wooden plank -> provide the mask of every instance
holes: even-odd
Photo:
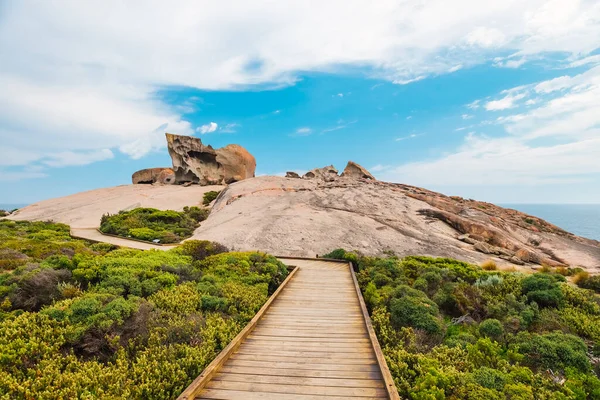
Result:
[[[285,292],[279,291],[277,298],[262,315],[252,331],[247,334],[243,340],[213,374],[199,393],[199,398],[240,399],[280,399],[284,400],[317,399],[335,399],[397,398],[389,395],[390,388],[383,376],[388,366],[378,356],[376,349],[380,347],[373,338],[372,326],[350,263],[307,259],[292,259],[288,262],[297,266],[294,281],[287,281]]]
[[[359,387],[384,388],[383,381],[368,379],[355,379],[333,378],[321,378],[278,376],[270,376],[251,374],[242,374],[229,373],[225,374],[217,374],[212,380],[218,380],[240,382],[273,383],[280,384],[311,386],[348,387]]]
[[[356,364],[363,365],[370,365],[377,364],[377,360],[374,358],[369,360],[361,359],[345,359],[342,361],[338,360],[324,359],[320,357],[314,358],[305,357],[299,361],[297,357],[283,356],[274,356],[267,353],[261,354],[236,354],[236,360],[257,361],[280,362],[294,362],[300,364],[323,364],[332,363],[337,364],[342,363],[346,365]]]
[[[229,400],[233,399],[246,400],[258,400],[273,399],[275,398],[279,400],[312,400],[323,399],[323,396],[313,396],[279,393],[275,395],[272,393],[256,393],[244,391],[239,391],[216,389],[207,389],[202,395],[201,399],[212,399]],[[348,396],[328,396],[326,400],[348,400]],[[352,397],[352,400],[368,400],[379,399],[382,397]]]
[[[307,337],[295,339],[289,339],[285,337],[275,336],[261,335],[257,335],[254,333],[247,337],[248,338],[260,340],[284,341],[289,340],[293,340],[297,342],[311,342],[311,341],[332,343],[333,342],[356,343],[360,343],[365,342],[370,343],[370,340],[367,335],[363,338],[349,338],[331,337],[327,338],[315,337]]]
[[[295,268],[288,275],[279,287],[265,303],[253,318],[244,328],[228,345],[181,394],[177,400],[189,400],[194,399],[210,380],[241,344],[246,337],[253,331],[260,319],[269,308],[274,301],[281,292],[292,279],[299,269]]]
[[[339,395],[351,397],[381,397],[386,395],[386,391],[382,388],[362,387],[340,387],[318,386],[292,385],[269,383],[241,382],[235,381],[213,380],[207,384],[207,388],[212,389],[218,389],[235,390],[253,392],[259,392],[283,394],[291,394],[314,395],[324,396]]]
[[[276,370],[305,370],[314,371],[318,370],[325,371],[344,371],[367,372],[375,372],[381,375],[379,368],[377,364],[368,364],[364,365],[356,364],[345,364],[341,362],[332,363],[331,361],[325,360],[321,363],[282,362],[250,361],[252,360],[240,360],[232,358],[227,364],[228,367],[259,367],[270,370],[272,372],[276,372]],[[287,373],[290,371],[284,371]]]
[[[379,368],[372,369],[362,368],[359,370],[350,370],[341,368],[333,369],[328,366],[324,369],[302,369],[296,368],[288,369],[278,368],[276,369],[262,366],[233,366],[225,365],[220,372],[227,373],[243,373],[264,375],[271,376],[286,376],[309,377],[343,378],[362,379],[367,379],[382,380]]]

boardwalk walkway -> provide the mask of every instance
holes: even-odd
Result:
[[[394,386],[388,391],[386,385],[393,386],[390,375],[376,340],[365,317],[366,310],[358,293],[350,267],[347,263],[315,260],[282,259],[286,264],[298,267],[293,276],[279,292],[275,294],[271,304],[259,318],[250,333],[241,339],[236,351],[225,357],[212,376],[205,375],[206,371],[181,395],[179,399],[275,399],[288,400],[311,399],[371,399],[398,398]]]

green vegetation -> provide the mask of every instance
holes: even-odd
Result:
[[[591,276],[586,272],[583,271],[576,274],[575,279],[576,284],[581,288],[590,289],[596,292],[596,293],[600,293],[600,276],[597,275]]]
[[[29,399],[105,398],[112,399],[173,399],[182,391],[249,321],[288,274],[286,267],[273,257],[259,253],[220,253],[228,249],[215,243],[192,241],[169,251],[146,251],[118,249],[104,243],[94,244],[70,238],[68,226],[62,224],[18,222],[0,220],[0,262],[4,271],[0,275],[0,399]]]
[[[217,198],[220,193],[220,191],[208,191],[210,192],[206,192],[203,197],[203,205],[208,206],[211,202]]]
[[[9,215],[9,212],[4,210],[1,210],[0,208],[0,218]]]
[[[198,207],[184,207],[182,212],[167,210],[163,211],[151,208],[137,208],[130,211],[122,211],[114,215],[107,214],[103,215],[101,220],[100,231],[104,233],[133,238],[150,242],[155,241],[165,244],[172,243],[177,243],[186,238],[190,237],[201,221],[205,220],[208,216],[209,211]]]
[[[337,249],[325,257],[349,260],[353,263],[376,333],[402,399],[600,399],[599,365],[595,356],[600,355],[600,298],[591,291],[578,288],[567,283],[562,275],[550,272],[529,275],[513,272],[486,271],[480,267],[451,259],[419,257],[395,258],[373,258]],[[588,276],[578,284],[592,286]]]

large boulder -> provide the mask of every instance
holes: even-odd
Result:
[[[161,184],[175,184],[175,175],[174,171],[170,168],[149,168],[147,169],[143,169],[136,172],[132,175],[132,184],[152,184],[156,183]]]
[[[326,182],[330,182],[334,180],[338,177],[338,170],[332,165],[324,167],[312,169],[302,176],[305,179],[313,179],[322,180]]]
[[[255,158],[244,148],[238,145],[231,144],[219,149],[213,149],[210,145],[204,146],[200,139],[188,136],[175,135],[167,133],[166,136],[169,153],[172,159],[176,183],[183,183],[190,182],[202,185],[226,184],[254,177],[256,166]]]
[[[376,180],[374,176],[365,168],[358,164],[350,160],[341,175],[343,177],[347,177],[357,179],[365,179]]]

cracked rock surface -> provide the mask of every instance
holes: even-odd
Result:
[[[322,255],[336,248],[355,249],[369,255],[378,255],[391,250],[400,256],[411,255],[426,255],[456,258],[472,262],[493,258],[501,264],[525,265],[537,268],[540,264],[581,266],[593,272],[600,269],[600,242],[578,237],[540,219],[490,204],[448,196],[411,186],[375,181],[368,179],[341,177],[325,180],[264,176],[231,184],[216,202],[210,216],[195,233],[194,238],[218,241],[237,250],[257,249],[279,255],[309,256]]]

